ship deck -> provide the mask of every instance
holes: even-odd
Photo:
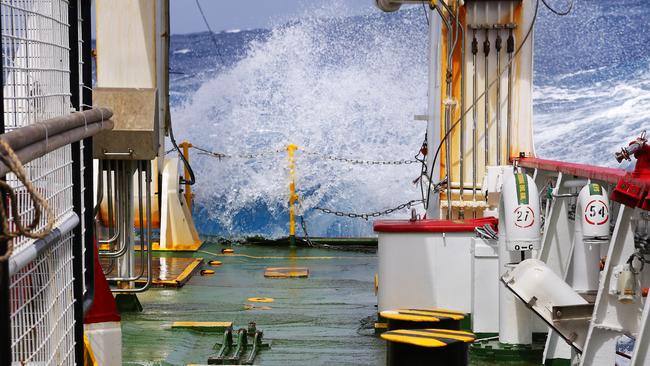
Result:
[[[373,323],[376,312],[373,278],[376,268],[376,254],[315,248],[297,248],[293,253],[286,247],[250,246],[234,246],[235,255],[220,255],[223,245],[208,242],[196,253],[155,253],[159,256],[204,258],[202,269],[214,269],[215,275],[202,276],[197,273],[180,289],[155,288],[138,296],[145,311],[122,315],[124,365],[172,365],[207,364],[207,359],[218,352],[212,347],[222,339],[222,333],[171,328],[172,323],[178,321],[232,321],[235,329],[244,328],[253,320],[264,333],[264,339],[271,342],[271,348],[260,352],[254,364],[273,365],[301,364],[376,365],[384,363],[384,342],[374,335]],[[308,278],[264,278],[266,267],[307,267],[310,272]],[[275,300],[270,303],[255,303],[256,308],[247,310],[250,297],[269,297]],[[214,258],[223,264],[213,268],[206,263]]]

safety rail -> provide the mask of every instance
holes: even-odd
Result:
[[[299,152],[309,157],[336,162],[356,165],[375,166],[395,166],[399,165],[424,164],[424,161],[417,158],[412,159],[392,160],[362,159],[358,158],[344,157],[316,152],[294,144],[288,144],[284,149],[274,149],[250,153],[223,153],[197,146],[187,141],[183,141],[179,146],[184,150],[177,153],[183,154],[186,161],[189,161],[189,149],[194,149],[201,155],[209,156],[219,160],[226,159],[236,159],[251,160],[274,156],[287,152],[288,165],[289,191],[288,197],[289,221],[289,233],[288,237],[291,247],[296,245],[296,219],[300,219],[300,224],[307,242],[311,244],[302,206],[302,200],[296,189],[296,166],[297,162],[296,153]],[[346,212],[323,207],[313,207],[313,209],[322,213],[343,217],[366,220],[387,215],[405,209],[409,209],[416,205],[425,203],[424,196],[420,199],[410,200],[390,208],[371,212]],[[188,205],[192,201],[191,186],[186,179],[189,175],[186,166],[185,171],[186,180],[185,185],[185,194]],[[432,191],[439,192],[446,184],[446,180],[432,185]],[[168,154],[177,149],[167,150]],[[420,181],[419,177],[415,182]]]

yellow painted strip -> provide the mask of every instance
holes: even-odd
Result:
[[[203,258],[197,258],[186,267],[176,279],[175,281],[180,282],[178,283],[183,283],[187,277],[189,277],[199,265],[203,262]]]
[[[439,329],[403,329],[399,330],[392,331],[392,332],[406,336],[409,335],[430,337],[433,338],[441,338],[452,339],[464,342],[469,343],[473,342],[476,338],[474,334],[467,332],[451,330]]]
[[[380,315],[389,319],[399,320],[426,321],[426,317],[445,319],[461,320],[465,318],[466,314],[461,312],[452,311],[443,309],[431,308],[426,308],[422,309],[401,309],[384,311]],[[414,318],[410,320],[409,315]],[[430,321],[436,321],[434,318]]]
[[[323,260],[346,259],[367,259],[366,257],[356,256],[257,256],[242,254],[236,254],[224,255],[203,250],[199,250],[198,252],[208,254],[219,257],[241,257],[251,259],[284,259],[307,260]]]
[[[219,328],[227,328],[232,327],[233,322],[204,322],[198,321],[200,322],[186,321],[178,321],[172,323],[172,328],[194,328],[198,329]]]
[[[175,287],[179,286],[179,282],[175,280],[154,280],[154,282],[152,283],[159,285],[165,285],[171,287]],[[144,281],[143,281],[141,282],[146,282]],[[139,280],[138,282],[140,282]]]
[[[441,320],[436,317],[434,317],[429,314],[425,315],[421,315],[403,314],[393,311],[384,311],[380,313],[381,317],[391,320],[398,320],[418,322],[436,322]]]
[[[413,310],[399,310],[399,313],[406,315],[418,315],[425,316],[427,315],[439,318],[449,318],[455,320],[460,320],[464,319],[464,315],[446,313],[444,312],[425,311]]]
[[[416,309],[400,309],[403,310],[416,311],[437,312],[442,313],[453,314],[462,315],[463,317],[467,314],[466,313],[458,311],[451,310],[438,308],[418,308]]]
[[[374,323],[374,328],[377,329],[387,329],[387,323],[376,322],[378,323]]]
[[[264,277],[271,278],[304,278],[309,276],[309,268],[299,267],[292,268],[290,267],[270,267],[265,269]]]
[[[473,342],[475,339],[475,335],[468,332],[450,330],[438,329],[417,329],[412,330],[399,330],[389,331],[382,334],[380,338],[394,342],[410,344],[423,347],[443,347],[449,344],[460,342],[469,343]]]
[[[99,366],[94,355],[88,336],[84,333],[84,366]]]
[[[428,347],[433,348],[446,346],[446,343],[437,340],[433,338],[418,338],[405,336],[389,332],[385,332],[380,335],[381,338],[388,341],[402,343],[410,344],[423,347]]]
[[[263,297],[252,297],[247,299],[248,301],[253,302],[267,303],[274,302],[274,300],[273,298]]]
[[[165,248],[161,248],[158,242],[153,242],[153,251],[170,252],[194,252],[198,250],[202,246],[204,242],[202,240],[198,240],[191,244],[170,244]],[[137,251],[141,250],[140,245],[135,245],[133,249]],[[145,250],[148,248],[145,244]]]

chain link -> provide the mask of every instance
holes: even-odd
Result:
[[[322,154],[303,149],[298,149],[305,154],[327,160],[347,163],[359,165],[408,165],[412,164],[419,163],[419,161],[414,159],[408,160],[383,161],[381,160],[373,160],[355,159],[335,156],[333,155]]]
[[[380,160],[369,160],[340,157],[332,155],[322,154],[303,149],[298,149],[305,154],[326,160],[341,162],[358,165],[407,165],[421,163],[418,159],[386,161]],[[200,152],[198,154],[214,157],[220,159],[236,158],[243,159],[255,159],[276,154],[285,152],[287,150],[283,148],[282,149],[270,150],[257,153],[247,154],[228,154],[214,151],[196,146],[190,147]],[[166,154],[172,153],[175,149],[167,150]]]
[[[286,151],[286,149],[280,149],[263,151],[258,153],[244,154],[227,154],[213,151],[196,146],[192,146],[192,148],[199,151],[199,154],[211,156],[220,159],[228,158],[251,159],[255,159],[266,156],[278,154]]]
[[[320,211],[325,214],[329,214],[341,217],[358,218],[367,220],[370,218],[383,216],[388,215],[394,212],[399,211],[405,208],[410,208],[415,205],[423,203],[423,199],[419,199],[413,200],[401,204],[395,207],[387,209],[386,210],[367,213],[358,213],[338,211],[333,210],[326,208],[318,207],[314,207],[314,209]]]

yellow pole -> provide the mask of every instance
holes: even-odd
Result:
[[[289,144],[287,147],[288,155],[289,179],[290,178],[289,188],[290,190],[289,205],[290,221],[289,236],[290,246],[295,248],[295,204],[298,197],[295,192],[295,163],[294,154],[297,146],[293,144]]]
[[[185,187],[185,191],[184,195],[188,206],[190,213],[192,209],[192,193],[190,184],[188,183],[190,179],[190,175],[188,169],[184,165],[184,173]],[[193,145],[187,141],[183,141],[180,145],[183,150],[183,155],[189,164],[189,150]]]

